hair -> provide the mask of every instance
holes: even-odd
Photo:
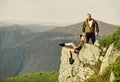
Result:
[[[84,35],[80,34],[80,38]]]
[[[87,15],[91,16],[90,12],[89,14],[88,12]]]

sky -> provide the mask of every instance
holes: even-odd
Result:
[[[85,20],[86,19],[86,15],[87,13],[91,13],[92,17],[97,20],[98,20],[112,24],[116,25],[120,25],[120,0],[0,0],[0,21],[7,21],[11,22],[20,21],[26,22],[28,21],[32,23],[32,22],[41,23],[65,24],[72,24],[80,22]]]

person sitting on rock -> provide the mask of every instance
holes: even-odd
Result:
[[[74,43],[73,42],[69,43],[62,43],[58,45],[63,47],[66,46],[72,46],[74,48],[68,48],[68,49],[67,52],[68,50],[69,59],[69,63],[72,64],[74,63],[74,59],[72,57],[72,53],[76,53],[79,54],[79,52],[86,42],[86,36],[84,35],[80,35],[80,43],[81,44],[77,45]]]

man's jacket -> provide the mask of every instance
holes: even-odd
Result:
[[[97,23],[96,20],[92,19],[93,21],[91,27],[90,26],[88,22],[88,20],[84,21],[82,29],[83,34],[84,33],[90,33],[95,32],[95,28],[96,28],[96,32],[99,32],[99,28]]]

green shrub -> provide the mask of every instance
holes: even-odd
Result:
[[[118,49],[120,50],[120,26],[112,35],[108,35],[108,36],[102,38],[99,42],[101,46],[106,47],[110,46],[110,44],[114,43],[114,46]]]
[[[107,47],[113,42],[112,37],[112,35],[108,35],[107,37],[104,37],[98,42],[102,45],[100,46]]]

